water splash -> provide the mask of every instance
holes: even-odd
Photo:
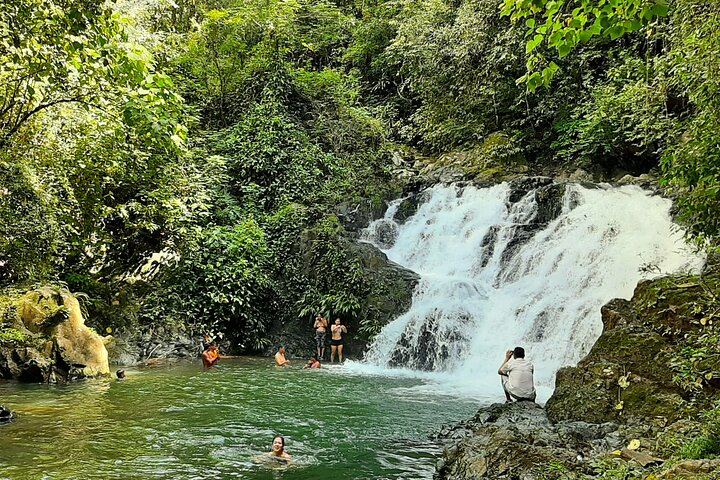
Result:
[[[536,365],[536,379],[542,399],[552,391],[556,371],[563,365],[574,364],[587,353],[602,330],[600,307],[615,297],[630,298],[638,281],[662,273],[698,269],[704,261],[684,244],[682,233],[669,217],[671,202],[634,186],[586,188],[578,185],[567,185],[556,218],[540,222],[537,190],[515,199],[508,183],[488,188],[437,186],[425,191],[416,213],[401,225],[393,220],[401,200],[392,203],[384,219],[372,223],[364,233],[364,240],[374,243],[394,261],[422,275],[409,311],[385,327],[365,356],[368,369],[400,367],[423,371],[433,371],[443,390],[464,390],[476,396],[500,391],[496,371],[506,350],[522,344]]]

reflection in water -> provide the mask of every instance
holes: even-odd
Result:
[[[427,437],[441,426],[469,416],[477,405],[448,397],[408,395],[423,380],[352,375],[343,367],[313,371],[298,368],[274,369],[268,359],[227,360],[222,369],[204,372],[196,363],[156,369],[128,370],[127,381],[99,380],[64,386],[26,385],[0,382],[0,400],[20,415],[17,421],[0,429],[0,479],[144,479],[153,478],[202,479],[206,478],[293,479],[338,478],[357,479],[392,478],[431,478],[439,446],[431,443]],[[275,434],[284,434],[294,463],[287,466],[255,461],[269,451]]]

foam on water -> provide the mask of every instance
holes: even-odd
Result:
[[[483,398],[501,398],[497,370],[506,350],[521,344],[535,365],[539,397],[544,401],[552,392],[555,374],[561,366],[574,364],[587,353],[602,330],[600,307],[613,298],[630,298],[638,280],[681,270],[696,271],[704,261],[683,242],[683,233],[670,219],[671,202],[634,186],[589,188],[567,184],[560,216],[545,225],[532,223],[538,212],[534,190],[515,203],[509,202],[510,186],[503,184],[488,188],[436,186],[425,191],[416,213],[400,225],[393,220],[401,199],[392,204],[384,218],[372,223],[364,233],[364,240],[377,244],[391,259],[421,275],[410,310],[385,327],[369,350],[364,363],[348,366],[349,371],[393,375],[413,374],[428,380],[420,389]]]

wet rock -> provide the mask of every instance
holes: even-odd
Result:
[[[377,221],[373,226],[373,235],[372,237],[374,242],[379,248],[386,249],[391,248],[394,244],[399,234],[398,225],[392,221],[384,219]]]
[[[574,367],[565,367],[557,373],[555,391],[545,406],[552,421],[571,420],[594,422],[614,421],[631,424],[652,424],[660,421],[666,425],[698,412],[720,396],[720,392],[712,385],[712,379],[707,380],[708,388],[692,402],[688,402],[689,394],[678,387],[673,380],[675,357],[686,347],[691,347],[692,333],[702,328],[700,324],[695,299],[704,294],[702,282],[695,277],[681,279],[663,278],[639,283],[631,300],[614,299],[602,308],[603,332],[587,356]],[[710,275],[702,281],[712,283],[718,280]],[[708,365],[707,370],[714,370],[717,365]]]
[[[338,218],[344,227],[350,232],[356,233],[367,226],[372,221],[382,217],[387,207],[387,203],[375,204],[369,199],[361,199],[354,202],[344,202],[338,205],[335,210]]]
[[[514,181],[510,183],[511,191],[508,201],[515,204],[531,191],[543,187],[550,185],[554,182],[551,177],[536,176],[534,177],[525,177]]]
[[[405,221],[416,213],[419,205],[423,203],[423,196],[418,194],[413,194],[402,200],[402,201],[398,207],[397,211],[394,216],[393,220],[399,224],[402,225]]]
[[[8,408],[1,404],[0,405],[0,425],[6,424],[11,422],[15,417],[14,413],[8,409]]]
[[[199,358],[205,346],[201,337],[192,338],[183,333],[170,330],[159,331],[155,330],[140,336],[119,335],[112,338],[107,345],[110,363],[114,365],[131,366],[143,364],[152,359],[187,358]],[[231,353],[230,346],[221,344],[221,351]]]
[[[486,479],[529,479],[544,478],[549,465],[579,474],[591,472],[590,462],[609,448],[617,448],[621,439],[616,424],[591,425],[581,422],[567,422],[556,426],[549,421],[542,407],[530,402],[518,402],[511,404],[496,404],[479,410],[476,416],[452,429],[444,431],[442,437],[452,439],[436,467],[435,479],[453,480]]]
[[[629,174],[622,176],[617,182],[618,185],[634,185],[639,186],[643,188],[652,190],[657,188],[658,184],[658,180],[657,176],[651,174],[645,173],[638,176],[634,176]]]
[[[439,333],[440,319],[435,315],[429,315],[424,319],[420,328],[407,328],[400,338],[392,353],[389,364],[394,367],[402,367],[425,371],[442,370],[443,365],[448,358],[459,358],[471,340],[458,331],[454,331],[443,334]]]
[[[557,218],[562,211],[563,199],[566,190],[564,185],[555,183],[548,177],[528,177],[511,182],[511,191],[507,201],[517,203],[532,191],[535,208],[534,215],[524,224],[512,226],[511,237],[502,253],[503,265],[510,265],[509,260],[538,232],[544,229],[548,223]],[[483,242],[483,246],[496,238],[498,233],[497,229],[490,229]],[[487,252],[483,252],[480,264],[485,265],[493,252],[489,248]]]

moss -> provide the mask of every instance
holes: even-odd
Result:
[[[568,419],[598,422],[611,420],[669,424],[681,418],[693,416],[709,407],[716,398],[720,398],[720,355],[717,350],[720,339],[716,318],[720,284],[718,272],[702,275],[678,275],[639,283],[631,301],[613,300],[602,309],[604,331],[588,355],[575,367],[564,369],[558,373],[555,393],[547,403],[548,415],[554,420]]]
[[[0,328],[0,344],[4,344],[17,343],[21,344],[26,342],[28,339],[28,335],[23,331],[12,328]]]

